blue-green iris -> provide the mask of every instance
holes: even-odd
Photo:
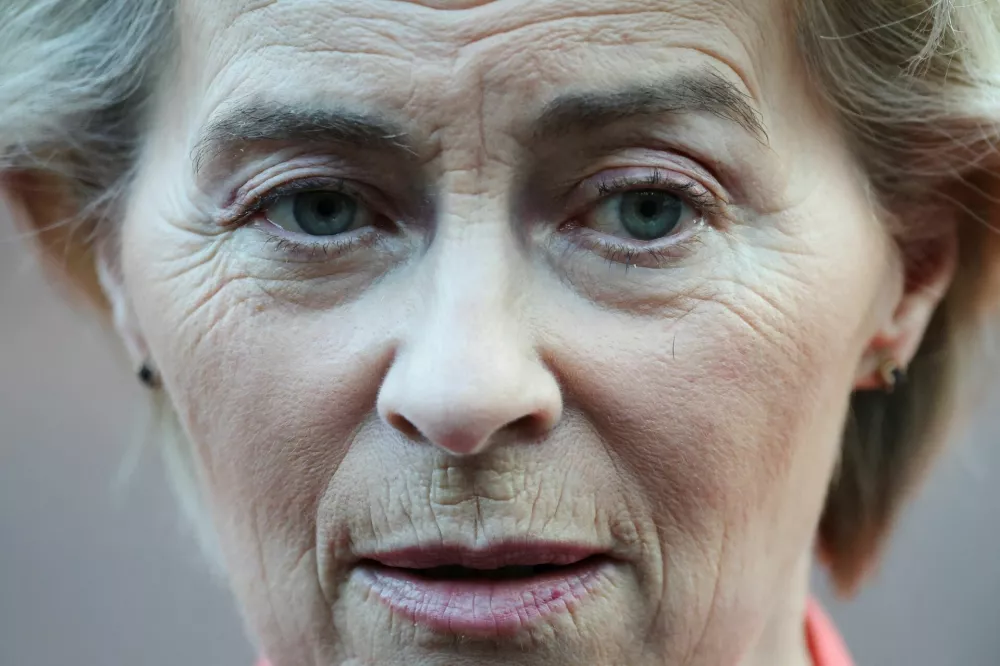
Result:
[[[299,193],[294,197],[293,210],[294,219],[304,233],[316,236],[328,236],[343,233],[351,228],[357,215],[358,203],[354,198],[338,192],[324,191]]]
[[[653,240],[663,237],[675,229],[680,222],[683,211],[683,202],[678,197],[666,192],[658,191],[635,191],[623,193],[620,197],[618,210],[623,227],[630,235],[640,240]]]

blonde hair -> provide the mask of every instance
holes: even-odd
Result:
[[[945,211],[961,219],[959,273],[910,368],[910,381],[894,394],[856,393],[845,431],[841,464],[832,484],[820,526],[820,540],[835,579],[845,591],[853,586],[874,558],[903,500],[945,436],[944,424],[956,413],[956,377],[967,377],[985,304],[989,302],[998,245],[989,227],[1000,134],[1000,0],[796,0],[797,37],[816,88],[839,119],[888,224],[913,262],[920,262],[920,242],[942,232],[933,215],[910,215],[914,210]],[[92,256],[104,225],[113,229],[117,203],[126,194],[129,175],[143,131],[144,109],[172,46],[171,0],[8,0],[0,11],[0,177],[19,187],[51,187],[70,203],[54,217],[66,222],[37,229],[40,245],[88,296],[102,303]],[[189,442],[179,440],[164,447],[180,494],[193,519],[199,519],[195,465]],[[211,532],[201,515],[203,543],[212,544]]]
[[[922,242],[943,232],[941,218],[960,220],[960,257],[957,277],[934,317],[908,372],[910,380],[895,393],[859,392],[854,395],[844,435],[840,466],[834,477],[820,525],[820,541],[836,582],[843,591],[852,590],[874,558],[899,508],[946,436],[949,419],[959,411],[957,378],[972,379],[971,366],[982,347],[978,339],[994,289],[1000,246],[990,218],[994,210],[1000,128],[1000,1],[984,0],[976,2],[880,0],[802,1],[798,37],[809,68],[827,102],[837,114],[882,210],[913,270],[920,270]]]

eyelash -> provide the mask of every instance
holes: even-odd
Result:
[[[321,190],[339,192],[350,195],[369,206],[368,199],[355,188],[349,186],[343,179],[316,177],[311,177],[293,181],[280,185],[259,195],[251,195],[246,202],[239,205],[239,213],[225,225],[233,227],[243,226],[247,224],[257,215],[282,198],[306,192]],[[329,260],[345,254],[360,247],[374,246],[381,238],[381,234],[373,233],[328,237],[315,237],[316,240],[306,241],[280,236],[272,232],[266,232],[268,236],[264,243],[273,247],[275,251],[285,254],[298,255],[307,260]]]
[[[589,208],[607,197],[626,192],[648,189],[671,193],[695,210],[698,225],[706,219],[714,219],[722,215],[723,207],[718,198],[703,186],[691,180],[680,182],[672,178],[665,177],[662,171],[655,169],[646,176],[640,178],[632,177],[615,177],[600,182],[597,186],[598,199],[587,202]],[[580,235],[576,243],[591,251],[604,256],[609,265],[622,266],[626,272],[643,259],[652,264],[658,266],[687,255],[700,240],[698,233],[692,233],[683,239],[660,245],[636,245],[586,233]]]
[[[717,211],[719,207],[717,199],[703,187],[692,181],[679,182],[666,178],[661,170],[655,168],[648,176],[641,178],[618,177],[600,182],[597,187],[598,195],[604,197],[623,192],[640,189],[658,189],[670,192],[686,200],[686,202],[696,207],[700,212],[707,213]]]
[[[625,192],[647,189],[668,192],[678,197],[694,209],[699,221],[721,215],[722,207],[717,198],[703,186],[692,181],[679,182],[675,179],[665,177],[662,171],[655,169],[646,176],[639,178],[626,176],[610,178],[597,184],[597,198],[589,200],[588,207],[592,207],[605,198]],[[609,264],[623,266],[626,272],[641,260],[660,265],[687,254],[699,240],[698,234],[689,234],[687,238],[658,246],[630,244],[594,234],[581,234],[575,242],[586,249],[603,256]],[[311,177],[288,182],[258,195],[251,194],[243,204],[237,204],[239,211],[224,225],[233,227],[244,226],[269,206],[286,197],[309,191],[326,190],[346,193],[369,205],[368,198],[342,179]],[[308,260],[329,260],[345,254],[360,247],[372,247],[383,237],[380,233],[357,234],[305,241],[266,232],[269,237],[264,241],[279,253],[297,255]]]

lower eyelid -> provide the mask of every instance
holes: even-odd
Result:
[[[377,240],[376,233],[360,234],[352,232],[334,236],[311,236],[289,232],[265,220],[259,220],[247,225],[263,237],[263,244],[284,261],[320,262],[329,261],[350,253],[359,247],[374,244]]]
[[[587,254],[603,261],[621,265],[627,268],[630,266],[656,269],[669,267],[672,262],[679,261],[690,255],[698,245],[700,233],[690,232],[668,243],[648,246],[640,246],[621,241],[616,237],[595,238],[598,234],[587,234],[569,242]]]

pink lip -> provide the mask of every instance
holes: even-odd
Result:
[[[431,549],[410,549],[370,555],[356,571],[364,583],[393,611],[436,632],[491,637],[513,635],[526,626],[547,616],[568,611],[590,594],[612,563],[592,548],[547,544],[520,543],[480,550],[451,547]],[[478,578],[435,579],[424,576],[417,570],[456,564],[471,569],[493,569],[505,566],[531,566],[554,563],[560,568],[520,578],[501,580]]]

